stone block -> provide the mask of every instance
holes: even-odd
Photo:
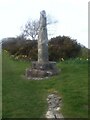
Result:
[[[32,67],[31,68],[26,70],[26,76],[29,77],[39,77],[40,78],[52,76],[58,74],[59,71],[58,70],[56,67],[56,62],[40,63],[36,62],[38,61],[35,62],[36,61],[32,62]]]

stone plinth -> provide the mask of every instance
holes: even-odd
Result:
[[[31,68],[27,69],[26,72],[26,76],[29,78],[35,78],[33,77],[37,78],[35,77],[40,78],[52,76],[58,74],[58,71],[56,67],[56,62],[40,63],[36,62],[38,61],[35,62],[36,61],[32,62],[32,64]]]
[[[44,63],[39,63],[36,61],[37,62],[32,62],[32,68],[36,69],[45,70],[51,70],[52,69],[53,70],[55,68],[56,62],[49,62],[51,61]]]

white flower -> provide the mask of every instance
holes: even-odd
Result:
[[[61,58],[62,61],[65,61],[63,60],[65,59]]]

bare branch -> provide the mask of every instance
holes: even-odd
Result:
[[[25,37],[31,37],[32,40],[34,40],[38,38],[39,28],[39,23],[40,25],[39,20],[30,21],[32,20],[29,21],[26,23],[24,28],[23,31],[22,35]],[[49,14],[47,17],[47,25],[51,25],[56,23],[59,21],[52,19],[52,18]]]
[[[58,21],[54,19],[54,18],[49,15],[47,15],[47,25],[55,24],[59,22]]]

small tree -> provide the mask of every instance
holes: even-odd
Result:
[[[34,20],[30,21],[30,19],[25,25],[25,26],[23,30],[22,35],[27,38],[28,37],[30,37],[30,39],[34,40],[38,38],[39,28],[39,20],[36,20],[32,21]],[[53,19],[48,15],[47,18],[47,25],[49,25],[57,23],[57,21]]]
[[[30,36],[32,40],[33,40],[37,39],[39,27],[39,21],[37,20],[33,20],[35,21],[28,21],[25,25],[25,27],[22,34],[26,37]]]

